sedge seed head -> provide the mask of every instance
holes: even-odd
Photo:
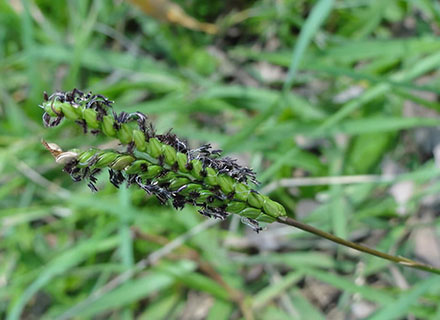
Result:
[[[63,119],[73,120],[82,127],[84,133],[90,132],[118,139],[121,144],[127,146],[126,152],[92,149],[81,152],[74,150],[63,152],[59,146],[43,142],[44,146],[52,153],[58,163],[64,164],[64,170],[76,181],[87,180],[92,191],[96,191],[96,176],[104,167],[109,170],[111,183],[117,187],[126,181],[127,185],[135,184],[148,194],[156,196],[161,203],[170,203],[179,210],[186,204],[198,206],[201,214],[210,217],[224,219],[231,213],[242,215],[242,221],[257,231],[261,230],[257,221],[272,222],[276,217],[286,215],[283,206],[252,189],[251,184],[258,184],[255,173],[250,169],[239,165],[236,160],[228,157],[221,157],[221,150],[214,150],[207,144],[195,149],[188,148],[185,142],[169,131],[164,134],[157,134],[152,124],[148,122],[147,116],[140,112],[129,113],[125,112],[117,113],[112,109],[112,101],[102,95],[87,93],[75,89],[69,92],[57,92],[49,96],[45,95],[45,100],[41,106],[44,110],[43,121],[46,126],[51,127],[59,125]]]

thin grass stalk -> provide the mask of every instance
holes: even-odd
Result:
[[[302,230],[316,235],[322,238],[324,238],[333,242],[356,250],[362,252],[387,260],[404,266],[421,270],[426,271],[431,273],[440,274],[440,270],[432,266],[425,264],[420,263],[411,259],[399,256],[395,256],[370,248],[366,246],[349,241],[331,234],[307,224],[305,224],[299,221],[289,217],[277,217],[277,222],[287,225],[295,227]]]

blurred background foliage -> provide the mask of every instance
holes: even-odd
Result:
[[[103,94],[116,101],[116,110],[147,112],[159,131],[172,130],[195,146],[209,142],[257,170],[262,189],[284,205],[291,216],[348,239],[362,242],[384,251],[413,258],[440,267],[439,164],[440,4],[430,0],[258,0],[254,1],[150,0],[138,1],[97,1],[0,0],[0,319],[270,319],[440,319],[440,284],[438,276],[397,267],[285,226],[271,225],[258,235],[234,218],[222,222],[207,220],[189,207],[178,213],[135,189],[115,189],[102,173],[98,193],[92,194],[83,183],[74,184],[39,143],[42,137],[65,148],[113,145],[99,137],[82,134],[77,127],[66,124],[54,129],[43,129],[39,106],[44,91],[80,89]],[[182,21],[198,21],[192,29]],[[144,5],[156,6],[148,11]]]

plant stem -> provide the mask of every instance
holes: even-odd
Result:
[[[277,222],[287,225],[295,227],[307,232],[314,234],[320,237],[325,238],[331,241],[356,250],[387,260],[400,264],[404,266],[426,271],[431,273],[440,274],[440,270],[432,266],[420,263],[410,259],[398,256],[390,255],[353,242],[343,239],[331,234],[311,226],[298,221],[292,218],[288,217],[278,217]]]

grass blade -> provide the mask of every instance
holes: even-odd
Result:
[[[329,14],[332,8],[333,4],[333,0],[320,0],[312,10],[303,27],[301,31],[297,42],[294,48],[290,64],[288,73],[283,87],[283,91],[288,91],[292,86],[301,60],[307,48],[313,37],[321,25]]]

